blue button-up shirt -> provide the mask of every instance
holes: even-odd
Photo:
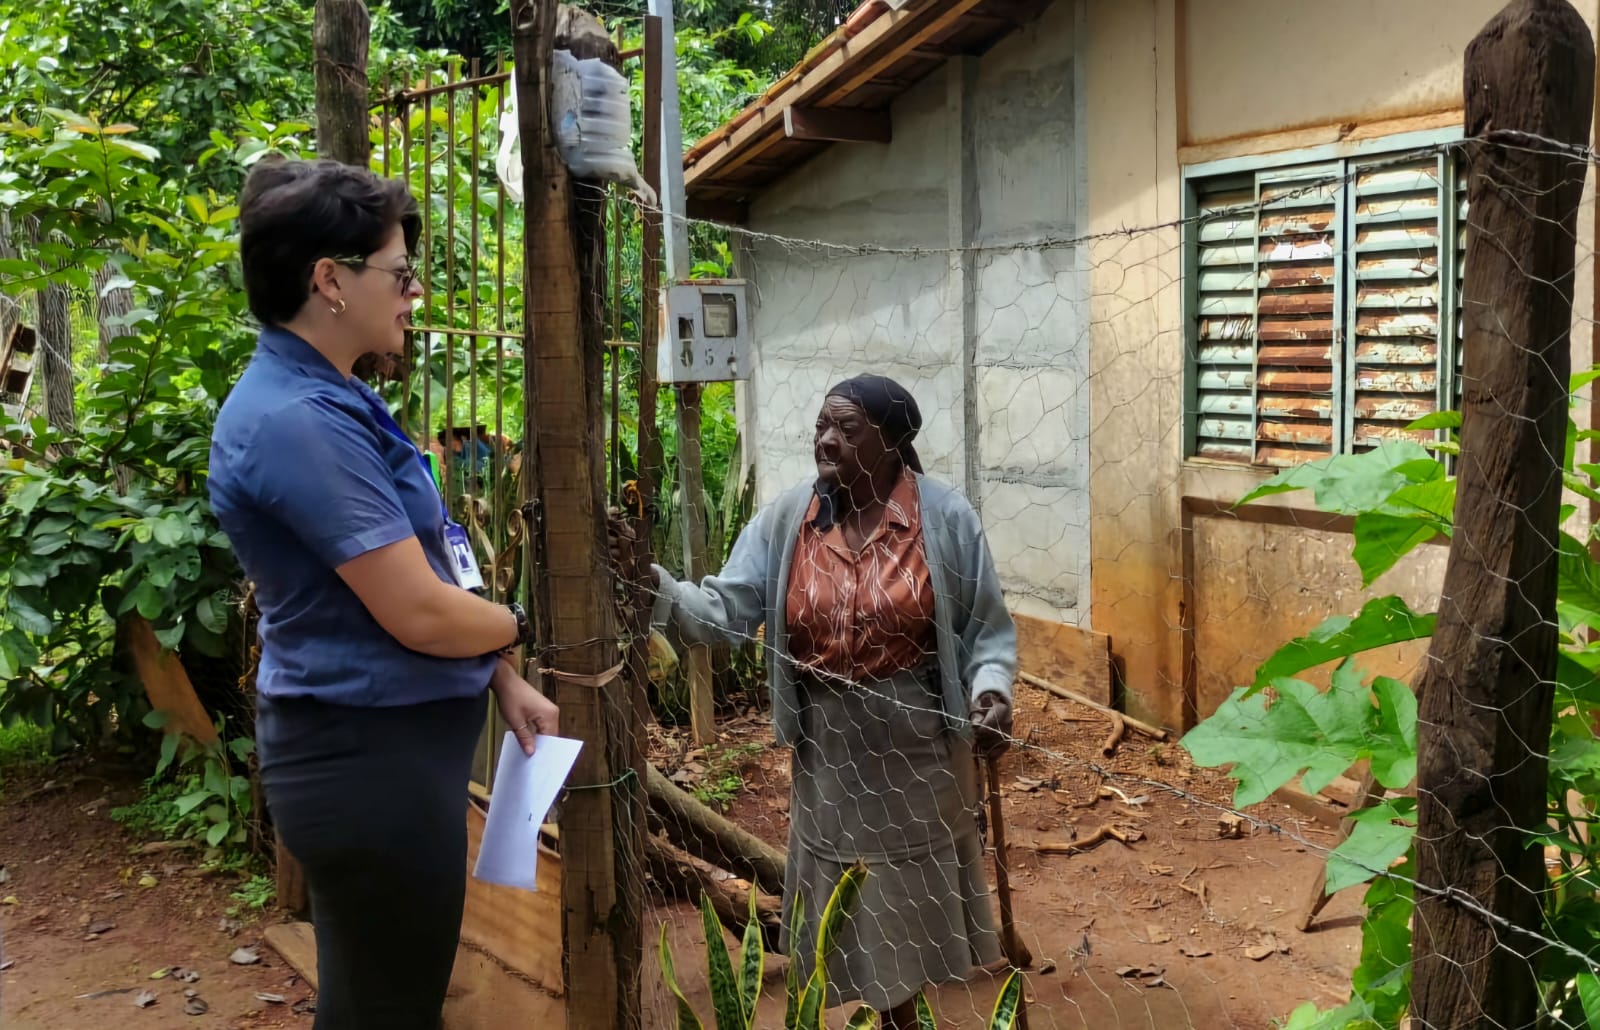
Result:
[[[379,625],[334,569],[359,555],[415,536],[440,580],[453,585],[452,560],[443,537],[444,517],[440,497],[413,445],[381,426],[372,403],[383,404],[365,384],[344,377],[304,339],[271,326],[260,333],[255,356],[222,407],[213,432],[209,488],[214,510],[257,594],[261,654],[256,689],[265,697],[307,697],[347,705],[392,706],[476,695],[487,688],[497,658],[443,659],[408,650]]]

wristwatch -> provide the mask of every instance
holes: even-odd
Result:
[[[532,634],[530,621],[524,608],[515,601],[506,606],[516,620],[517,637],[502,650],[504,654],[528,642]]]

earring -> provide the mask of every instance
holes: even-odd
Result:
[[[347,309],[347,303],[342,297],[338,301],[338,306],[334,307],[330,305],[329,309],[334,316],[342,315]]]

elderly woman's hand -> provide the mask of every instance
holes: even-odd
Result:
[[[648,566],[639,567],[635,546],[637,537],[632,526],[622,512],[614,508],[607,512],[607,530],[608,546],[611,558],[618,575],[626,581],[642,577],[646,585],[653,588],[658,585],[654,569]]]
[[[975,744],[980,755],[990,759],[997,758],[1008,749],[1012,727],[1012,712],[1010,702],[1001,694],[994,692],[985,692],[977,698],[971,713],[971,718],[975,728]]]

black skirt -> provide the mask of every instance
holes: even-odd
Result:
[[[315,1030],[437,1030],[459,939],[467,873],[465,819],[471,763],[486,716],[484,696],[407,706],[354,708],[306,699],[258,699],[257,743],[267,808],[283,843],[304,868],[317,944],[319,987]]]

